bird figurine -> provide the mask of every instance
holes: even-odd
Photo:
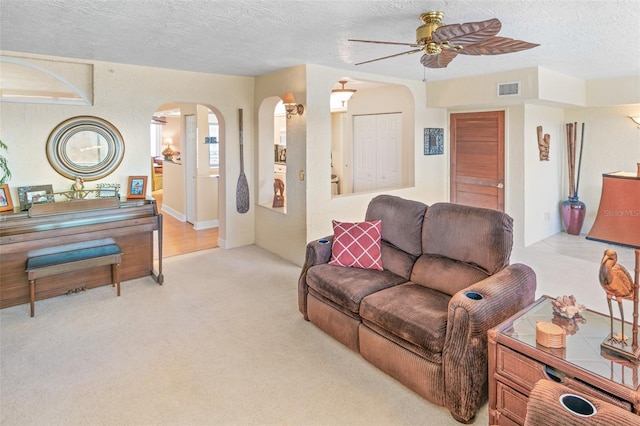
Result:
[[[604,252],[599,273],[599,279],[600,283],[607,295],[607,300],[610,313],[611,329],[610,342],[625,345],[628,338],[624,334],[624,317],[622,299],[633,299],[634,294],[633,281],[629,272],[621,265],[617,265],[617,253],[613,250],[608,249]],[[613,324],[612,301],[613,297],[618,302],[621,318],[621,334],[613,336]]]

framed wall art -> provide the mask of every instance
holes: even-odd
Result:
[[[13,205],[9,188],[7,183],[0,186],[0,212],[9,212],[13,211]]]
[[[444,153],[444,128],[424,128],[424,155],[439,155]]]
[[[135,199],[136,198],[145,198],[146,194],[147,180],[147,176],[130,176],[128,180],[127,191],[127,198]]]
[[[38,185],[36,186],[30,186],[18,187],[18,194],[20,205],[20,210],[25,211],[29,209],[33,203],[41,203],[54,202],[54,195],[52,185]]]

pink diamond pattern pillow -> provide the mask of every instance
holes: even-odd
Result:
[[[365,269],[383,270],[381,255],[381,220],[377,220],[364,222],[342,222],[333,220],[334,239],[332,246],[332,253],[329,265],[360,268]]]

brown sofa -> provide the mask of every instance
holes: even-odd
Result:
[[[512,242],[512,218],[501,212],[448,203],[438,203],[428,207],[422,203],[388,195],[379,195],[370,202],[364,220],[382,220],[382,257],[383,271],[329,265],[333,236],[307,244],[306,259],[299,280],[299,309],[306,319],[427,400],[447,407],[455,419],[464,423],[472,421],[478,408],[487,400],[487,331],[534,301],[536,278],[532,269],[522,264],[509,265]]]

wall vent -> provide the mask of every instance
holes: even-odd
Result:
[[[520,82],[511,82],[509,83],[499,83],[497,87],[497,92],[498,97],[512,96],[516,96],[520,95]]]

